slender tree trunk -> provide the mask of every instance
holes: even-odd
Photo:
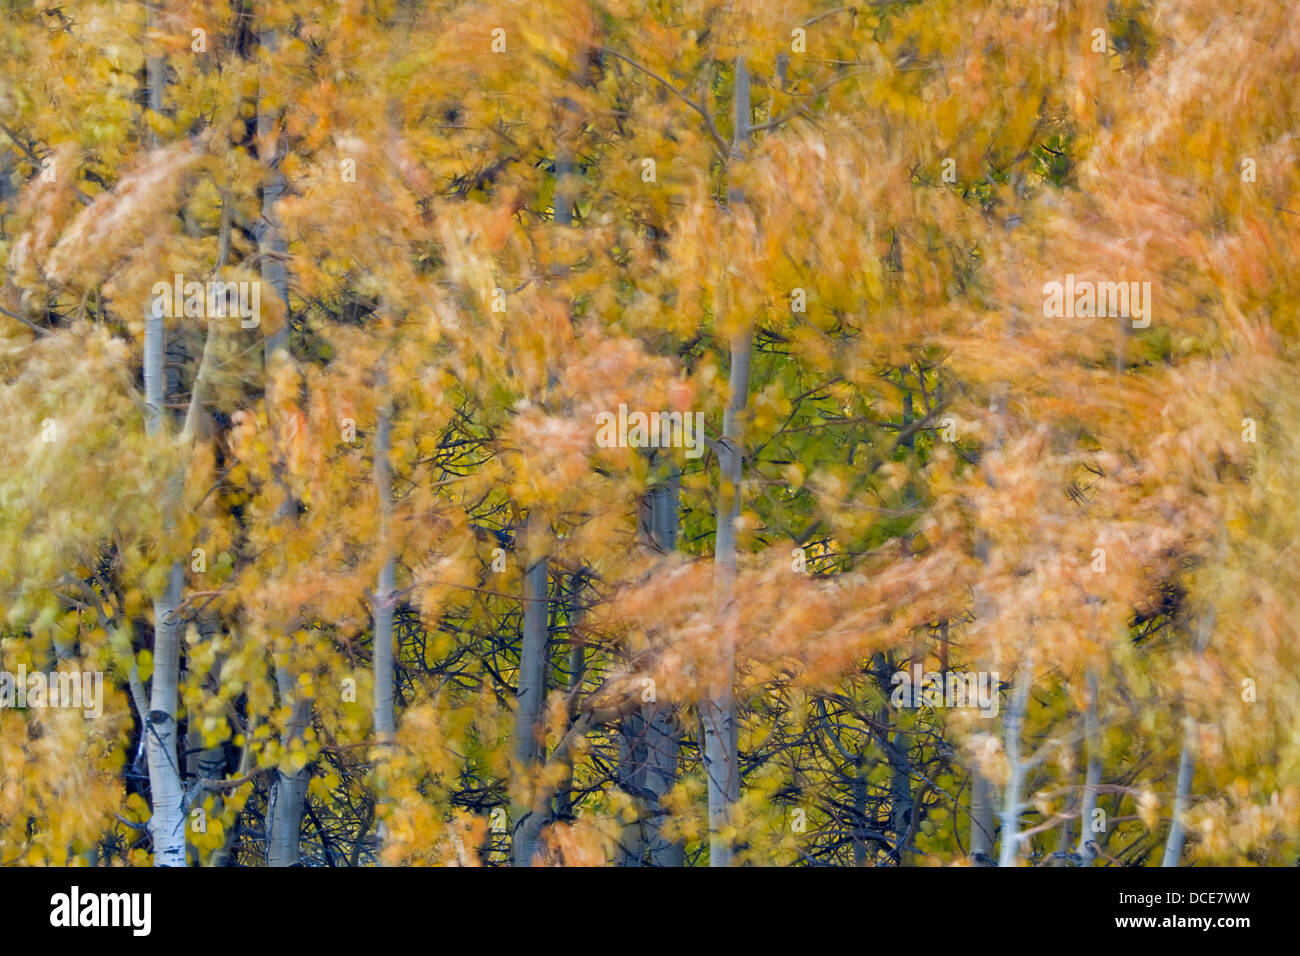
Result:
[[[381,408],[376,434],[373,469],[378,498],[381,546],[387,554],[380,570],[373,607],[374,623],[374,684],[373,717],[376,740],[382,747],[391,744],[395,731],[395,667],[394,614],[395,564],[387,537],[391,509],[389,464],[391,417],[391,408],[386,404]],[[380,376],[382,388],[383,375],[381,371]]]
[[[378,500],[380,545],[385,555],[380,569],[373,605],[374,630],[373,635],[373,712],[376,774],[375,813],[378,843],[382,850],[386,835],[387,782],[396,726],[395,703],[396,696],[395,677],[396,646],[394,623],[395,599],[395,562],[389,538],[391,514],[391,478],[389,460],[391,441],[391,405],[385,401],[380,408],[375,441],[373,470]],[[378,375],[378,388],[385,389],[387,385],[385,370],[381,365]]]
[[[734,655],[738,617],[735,594],[737,552],[736,525],[739,517],[744,451],[742,417],[747,406],[752,348],[752,326],[747,322],[741,332],[731,337],[728,397],[719,449],[719,487],[714,564],[715,610],[719,640],[708,696],[701,706],[703,761],[707,784],[711,866],[730,866],[734,855],[734,837],[729,833],[731,808],[739,799],[738,725],[734,691]],[[749,147],[750,81],[744,56],[736,57],[734,92],[735,134],[732,157],[742,161]],[[729,202],[744,203],[744,195],[736,186],[729,187]]]
[[[163,595],[154,601],[153,673],[151,678],[149,710],[143,717],[153,810],[150,822],[155,866],[186,866],[187,801],[178,752],[178,720],[180,652],[180,623],[176,617],[183,588],[183,566],[174,557],[169,566]],[[146,433],[153,439],[165,435],[166,343],[164,319],[154,314],[152,298],[146,307],[143,371],[146,397]],[[165,63],[162,57],[150,56],[146,59],[146,99],[148,111],[156,116],[162,115],[165,83]],[[163,517],[163,541],[170,535],[181,490],[181,474],[170,476]],[[157,19],[154,4],[146,3],[146,32],[154,30]],[[147,140],[154,149],[160,144],[146,115]]]
[[[261,218],[256,227],[262,281],[268,284],[283,305],[284,323],[264,336],[264,361],[269,366],[278,350],[288,346],[289,302],[286,241],[279,223],[277,203],[286,190],[286,180],[280,165],[286,146],[284,132],[276,130],[278,119],[265,105],[265,98],[259,95],[257,107],[257,125],[259,149],[273,141],[272,155],[260,157],[270,172],[270,179],[263,188]],[[267,814],[267,861],[269,866],[294,866],[300,862],[300,831],[309,779],[305,768],[288,774],[278,770],[272,785]],[[300,739],[311,718],[311,702],[298,696],[295,677],[286,666],[276,671],[276,682],[282,706],[290,707],[291,716],[283,739],[286,749]],[[259,47],[272,52],[278,49],[278,36],[274,30],[259,32]],[[292,499],[285,488],[285,500],[275,520],[289,520],[292,516]]]
[[[176,613],[181,597],[183,571],[180,562],[173,562],[169,570],[164,596],[154,602],[154,663],[151,684],[150,705],[145,732],[153,813],[149,824],[153,841],[155,866],[186,866],[186,801],[177,755],[178,724],[179,630]]]
[[[154,601],[153,673],[151,678],[149,711],[145,719],[146,746],[153,811],[150,828],[153,837],[155,866],[182,866],[186,864],[185,797],[178,756],[179,626],[176,616],[183,585],[183,567],[174,559],[169,566],[163,595]],[[147,411],[146,430],[151,439],[163,437],[165,329],[163,319],[154,315],[151,302],[145,318],[144,375]],[[167,538],[171,526],[170,499],[165,504],[163,539]]]
[[[1022,662],[1014,693],[1006,713],[1004,724],[1004,746],[1008,767],[1008,778],[1005,786],[1002,810],[1001,849],[998,865],[1004,867],[1015,865],[1020,854],[1019,815],[1022,808],[1021,793],[1029,764],[1021,758],[1021,731],[1033,674],[1032,658]]]
[[[643,866],[646,849],[645,820],[646,815],[643,788],[644,769],[647,754],[646,737],[646,721],[643,707],[641,712],[629,714],[622,718],[619,729],[619,754],[617,770],[618,787],[633,796],[638,808],[637,819],[628,822],[623,828],[618,847],[617,862],[619,866],[638,867]]]
[[[202,732],[191,729],[186,741],[186,749],[191,755],[186,762],[186,774],[192,782],[187,805],[191,808],[203,802],[208,794],[212,795],[211,806],[204,810],[208,820],[214,819],[222,813],[224,804],[223,792],[218,789],[207,789],[206,782],[223,778],[226,768],[225,748],[221,745],[204,749]],[[218,328],[216,320],[209,318],[206,336],[192,388],[189,405],[178,441],[179,446],[189,447],[196,438],[208,436],[210,423],[203,410],[203,397],[210,371],[215,361],[215,345]],[[225,265],[229,250],[231,220],[230,201],[223,192],[218,241],[218,254],[213,272],[219,272]],[[221,627],[218,617],[211,613],[200,613],[197,619],[197,630],[204,645],[211,644]],[[220,674],[224,659],[219,653],[214,660],[211,673]],[[224,854],[218,850],[212,859],[224,861]],[[197,849],[194,858],[198,861],[199,857]]]
[[[374,606],[375,626],[375,652],[374,721],[376,740],[382,746],[391,745],[395,732],[395,646],[393,593],[395,589],[395,573],[394,560],[390,557],[383,564],[380,571]]]
[[[1161,867],[1177,867],[1180,861],[1185,840],[1185,816],[1188,807],[1195,766],[1195,755],[1197,740],[1197,730],[1195,722],[1189,714],[1184,719],[1184,737],[1179,760],[1173,816],[1164,849]]]
[[[1185,841],[1185,816],[1189,805],[1194,774],[1198,732],[1194,717],[1189,712],[1184,719],[1184,737],[1180,754],[1173,815],[1162,858],[1162,867],[1174,867],[1179,864]],[[1194,648],[1198,660],[1204,653],[1216,623],[1216,611],[1212,606],[1203,618],[1195,642]],[[1224,551],[1221,543],[1220,554]]]
[[[981,771],[977,761],[971,762],[970,833],[970,855],[974,858],[991,864],[994,858],[994,837],[996,833],[993,784]],[[977,584],[974,596],[974,611],[977,618],[986,619],[990,613],[990,601],[983,587]],[[986,534],[980,533],[976,541],[976,557],[986,567],[990,559],[990,544]],[[975,663],[980,674],[986,670],[978,660]],[[997,445],[1001,445],[1000,432],[995,441]]]
[[[286,149],[284,130],[277,131],[278,117],[265,107],[264,98],[259,96],[257,108],[257,128],[259,148],[263,148],[274,139],[273,155],[261,157],[271,174],[262,191],[261,219],[255,230],[258,242],[262,277],[279,296],[284,307],[284,323],[264,337],[264,356],[268,365],[277,350],[287,345],[289,326],[287,254],[287,244],[278,218],[277,203],[286,191],[287,181],[280,165]],[[259,45],[270,52],[278,49],[278,34],[273,30],[259,33]]]
[[[970,845],[971,855],[981,854],[991,860],[994,843],[995,823],[993,793],[992,783],[977,768],[972,768],[970,814],[971,818]]]
[[[620,847],[619,865],[668,867],[683,866],[685,848],[663,835],[663,798],[676,782],[679,753],[680,723],[670,702],[658,699],[658,685],[655,700],[642,702],[639,711],[623,718],[620,725],[620,749],[619,780],[622,788],[636,797],[639,811],[638,819],[626,827]],[[642,543],[666,554],[674,552],[678,535],[680,479],[674,466],[666,480],[651,487],[641,499],[639,529]]]
[[[1075,852],[1086,859],[1091,859],[1091,854],[1086,853],[1086,845],[1092,838],[1092,825],[1102,768],[1100,748],[1100,725],[1098,713],[1098,682],[1095,670],[1089,666],[1086,675],[1086,687],[1087,699],[1084,717],[1085,743],[1087,754],[1085,781],[1080,812],[1080,830],[1078,842]]]
[[[653,705],[647,717],[644,735],[646,757],[642,784],[648,795],[646,802],[647,812],[645,834],[646,859],[651,867],[682,867],[684,863],[684,846],[663,833],[664,798],[677,782],[681,727],[677,714],[669,703],[661,701]]]
[[[556,161],[556,182],[554,200],[554,221],[556,225],[573,226],[573,198],[570,193],[571,181],[574,165],[567,144],[561,144]]]
[[[519,772],[525,780],[530,803],[516,807],[512,851],[513,866],[530,866],[537,851],[540,834],[546,818],[546,802],[536,799],[534,779],[543,755],[543,747],[539,736],[542,710],[546,694],[546,675],[549,646],[548,558],[542,557],[533,561],[524,571],[522,639],[517,692],[517,712],[514,736],[514,754]]]
[[[582,615],[581,593],[583,586],[583,572],[581,568],[571,576],[570,589],[566,597],[557,599],[562,600],[570,643],[565,689],[569,703],[568,718],[570,726],[579,719],[580,709],[577,693],[584,679],[586,664],[586,651],[584,642],[579,635],[579,625]],[[573,763],[564,764],[564,777],[556,792],[555,803],[555,819],[571,821],[575,815],[573,795]]]
[[[738,609],[735,604],[735,585],[737,554],[736,527],[740,511],[740,492],[743,464],[743,431],[740,419],[747,405],[752,341],[751,329],[747,327],[731,341],[731,363],[728,404],[724,414],[723,434],[719,454],[720,487],[715,550],[715,601],[719,639],[709,697],[701,706],[704,743],[703,761],[707,784],[711,866],[731,865],[735,842],[729,832],[731,807],[739,798],[738,727],[734,690],[734,649],[738,626]]]
[[[910,769],[907,760],[907,734],[896,730],[891,736],[882,735],[886,748],[890,770],[890,813],[891,827],[895,840],[897,863],[901,866],[907,864],[906,848],[914,806]]]
[[[679,757],[680,723],[671,702],[657,699],[643,710],[645,758],[641,784],[646,794],[645,845],[647,862],[654,867],[679,867],[684,865],[684,846],[663,835],[663,800],[676,782]],[[674,466],[667,481],[650,489],[650,532],[659,548],[667,554],[675,551],[679,528],[679,508],[680,486],[679,474]]]
[[[620,756],[618,772],[620,787],[635,796],[639,810],[638,819],[625,828],[619,847],[619,865],[635,867],[646,865],[658,867],[678,867],[684,865],[684,848],[663,834],[663,798],[676,782],[679,748],[680,725],[672,708],[665,702],[647,702],[642,704],[638,712],[626,715],[620,724]]]
[[[272,867],[290,867],[300,864],[300,832],[309,778],[306,769],[290,773],[278,769],[272,783],[267,812],[267,864]],[[311,712],[310,700],[297,696],[293,680],[287,668],[277,668],[277,687],[281,700],[291,706],[290,719],[284,737],[286,749],[303,739],[303,733],[310,720]]]
[[[176,617],[183,585],[183,570],[179,561],[171,560],[163,594],[154,601],[153,670],[148,714],[143,716],[152,806],[150,829],[153,840],[155,866],[186,866],[185,797],[178,756],[179,626]],[[152,439],[164,437],[165,377],[165,321],[155,314],[152,299],[146,307],[143,373],[146,405],[146,434]],[[161,110],[162,63],[151,57],[147,66],[150,109]],[[171,487],[164,505],[163,541],[171,534]],[[152,26],[153,12],[150,6],[147,19]]]

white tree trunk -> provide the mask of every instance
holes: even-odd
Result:
[[[718,644],[708,699],[700,707],[704,741],[703,762],[707,783],[711,867],[731,865],[734,851],[733,839],[724,832],[730,825],[731,807],[739,800],[738,726],[734,690],[734,651],[738,621],[735,593],[737,550],[736,527],[740,511],[740,489],[743,467],[743,431],[740,419],[747,405],[752,339],[750,327],[732,339],[728,405],[725,411],[719,455],[720,488],[716,527],[715,564],[715,598]]]
[[[1021,731],[1033,674],[1032,658],[1022,662],[1015,689],[1004,719],[1004,748],[1008,766],[1008,778],[1005,786],[1002,810],[1001,846],[998,866],[1015,866],[1020,852],[1019,815],[1022,809],[1021,794],[1029,763],[1021,758]]]
[[[154,866],[186,866],[186,802],[177,753],[177,719],[179,660],[179,625],[176,618],[183,582],[183,569],[180,562],[174,562],[169,569],[164,595],[154,602],[154,653],[149,710],[145,727],[152,805],[150,830],[154,842]]]
[[[752,346],[752,327],[747,325],[731,339],[728,399],[719,446],[719,501],[717,510],[714,567],[715,617],[719,638],[708,697],[701,705],[703,761],[707,785],[711,866],[730,866],[734,855],[734,839],[726,832],[731,825],[731,808],[739,800],[738,724],[734,692],[734,653],[738,620],[735,592],[737,550],[736,527],[740,511],[740,488],[743,469],[744,443],[741,417],[747,407]],[[750,81],[744,56],[737,56],[735,70],[733,159],[744,159],[749,143]],[[729,187],[729,202],[744,203],[744,194],[735,186]]]
[[[179,763],[177,714],[179,694],[179,624],[176,618],[183,586],[183,568],[177,560],[169,566],[163,595],[154,601],[153,670],[148,714],[142,715],[151,792],[152,814],[149,826],[153,841],[155,866],[186,866],[186,798]],[[146,434],[153,439],[163,435],[165,395],[165,320],[154,315],[154,299],[146,305],[143,371],[146,399]],[[146,99],[149,112],[162,114],[166,66],[161,57],[148,57],[146,63]],[[146,32],[155,29],[157,17],[153,4],[146,3]],[[164,504],[164,539],[170,530],[170,499]],[[158,147],[158,140],[146,117],[147,138],[151,146]]]
[[[373,712],[376,741],[382,745],[391,744],[395,733],[395,656],[394,611],[395,569],[394,560],[390,557],[385,561],[380,570],[374,605],[374,692]]]
[[[394,681],[395,667],[394,620],[395,561],[389,552],[388,532],[391,508],[390,494],[391,484],[388,459],[391,441],[391,408],[386,404],[381,407],[376,433],[373,469],[378,498],[381,545],[387,555],[381,568],[373,606],[374,622],[374,688],[373,715],[375,735],[381,745],[391,744],[395,731],[395,692]],[[380,388],[384,387],[384,374],[380,371]]]
[[[179,671],[179,627],[176,619],[183,583],[183,567],[174,560],[169,567],[163,595],[154,601],[153,670],[148,714],[142,715],[153,813],[149,826],[154,840],[154,866],[186,866],[185,797],[177,750],[177,718]],[[155,439],[163,435],[165,329],[163,319],[154,315],[151,299],[145,309],[144,374],[146,410],[146,434]],[[171,517],[164,513],[164,538]]]
[[[1187,714],[1184,719],[1184,737],[1180,754],[1173,817],[1163,853],[1161,867],[1174,867],[1179,864],[1185,840],[1185,817],[1189,803],[1194,773],[1198,734],[1197,726],[1192,714]],[[1203,618],[1194,645],[1195,652],[1198,659],[1203,655],[1216,624],[1216,609],[1211,607]],[[1224,550],[1221,542],[1220,553]]]
[[[263,99],[259,94],[256,119],[259,149],[265,148],[275,135],[273,155],[260,158],[271,172],[270,179],[263,188],[261,218],[255,229],[258,242],[262,277],[279,297],[284,307],[284,323],[264,337],[264,356],[268,364],[277,350],[287,345],[289,326],[288,275],[287,270],[287,244],[278,218],[277,203],[287,189],[286,178],[280,166],[285,150],[285,141],[283,131],[276,135],[277,118],[265,107]],[[259,45],[270,52],[278,49],[278,34],[273,30],[259,33]]]
[[[300,832],[309,778],[305,769],[287,774],[278,769],[272,783],[266,816],[267,833],[266,838],[267,864],[272,867],[291,867],[300,863]],[[296,696],[295,683],[285,668],[278,668],[276,676],[281,703],[291,707],[291,715],[284,737],[286,749],[301,738],[311,716],[311,701]]]
[[[1084,716],[1085,744],[1087,755],[1085,778],[1080,814],[1080,833],[1075,852],[1089,861],[1093,856],[1087,851],[1087,843],[1093,839],[1092,823],[1097,804],[1097,795],[1102,771],[1100,729],[1098,710],[1098,682],[1095,670],[1089,667],[1086,676],[1087,701]]]
[[[151,298],[146,307],[144,323],[143,368],[146,408],[146,434],[152,438],[158,437],[162,430],[162,415],[164,400],[164,362],[165,340],[164,320],[154,314],[154,304],[156,300]]]
[[[1197,727],[1191,715],[1185,717],[1184,737],[1179,760],[1173,817],[1164,850],[1161,867],[1177,867],[1180,861],[1185,840],[1185,816],[1189,802],[1192,781],[1194,773],[1197,738]]]
[[[535,775],[543,753],[539,736],[541,716],[546,693],[546,669],[549,648],[548,591],[549,561],[543,556],[526,568],[524,573],[522,639],[517,692],[517,711],[514,735],[514,755],[522,775]],[[541,830],[546,818],[546,801],[535,798],[526,806],[517,806],[512,847],[513,866],[530,866],[536,852]]]
[[[277,203],[286,190],[286,180],[280,165],[285,149],[283,130],[276,136],[277,117],[266,108],[264,98],[258,95],[257,126],[259,150],[274,140],[270,155],[260,157],[272,175],[263,190],[261,218],[255,229],[258,242],[261,276],[280,300],[284,309],[284,323],[264,337],[264,358],[268,366],[278,350],[288,346],[289,302],[286,242],[278,218]],[[278,771],[272,784],[266,819],[266,849],[268,866],[294,866],[300,862],[300,831],[309,779],[305,769],[289,774]],[[311,702],[297,697],[295,677],[285,669],[277,669],[276,678],[281,704],[291,707],[291,716],[283,741],[286,749],[302,735],[311,718]],[[273,29],[258,34],[259,46],[270,52],[278,49],[278,35]],[[286,489],[285,500],[276,520],[288,520],[292,515],[292,503]]]
[[[970,852],[972,856],[979,854],[991,860],[994,843],[995,821],[992,783],[974,766],[971,777],[970,826]]]
[[[981,771],[977,761],[972,761],[971,771],[970,826],[970,856],[985,865],[992,865],[994,856],[995,817],[993,784]],[[991,613],[991,602],[984,588],[977,584],[974,595],[974,611],[977,619],[986,620]],[[975,549],[977,559],[986,567],[990,559],[990,545],[987,536],[981,532],[977,537]],[[976,659],[975,664],[978,672],[987,672],[981,662]],[[995,446],[1002,447],[1000,428],[995,438]],[[992,409],[997,412],[999,405],[996,399]]]

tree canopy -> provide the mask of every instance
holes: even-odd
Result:
[[[115,865],[1293,865],[1300,856],[1300,586],[1292,548],[1297,535],[1300,188],[1292,78],[1300,58],[1300,21],[1273,0],[1086,0],[661,2],[513,0],[49,3],[8,4],[0,81],[0,676],[0,833],[0,863]],[[58,674],[103,675],[100,714],[58,702]]]

